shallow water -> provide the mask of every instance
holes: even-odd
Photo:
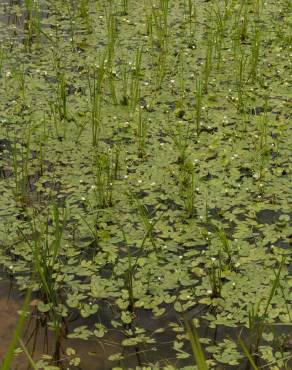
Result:
[[[195,320],[208,359],[212,359],[212,369],[246,369],[246,363],[237,339],[239,333],[249,342],[246,328],[250,314],[260,306],[262,315],[283,256],[287,255],[279,283],[265,319],[275,325],[267,325],[261,363],[266,364],[278,354],[279,348],[290,353],[289,325],[291,302],[291,210],[289,206],[291,137],[289,124],[288,67],[288,40],[281,28],[289,25],[286,13],[278,14],[278,8],[286,9],[288,3],[268,1],[268,6],[263,6],[261,22],[256,16],[258,2],[225,1],[203,2],[196,2],[197,20],[195,33],[188,36],[186,24],[187,1],[169,2],[170,37],[165,62],[159,37],[164,20],[158,8],[168,1],[160,0],[151,8],[151,2],[130,0],[129,14],[122,13],[121,2],[116,1],[112,16],[115,22],[112,32],[117,32],[116,53],[111,65],[105,63],[105,78],[100,105],[102,113],[98,146],[94,141],[92,82],[99,75],[102,56],[109,55],[108,38],[113,36],[108,29],[108,1],[41,1],[41,29],[34,28],[28,33],[27,14],[20,1],[0,1],[0,85],[0,147],[0,259],[2,272],[16,276],[11,290],[7,280],[2,280],[1,307],[4,319],[0,329],[2,358],[7,349],[23,298],[15,286],[27,287],[34,278],[32,271],[39,256],[51,275],[51,251],[64,220],[64,231],[54,266],[53,282],[59,300],[68,311],[65,321],[69,336],[82,326],[88,326],[92,340],[68,339],[64,333],[60,346],[60,358],[66,362],[66,347],[74,348],[84,370],[107,369],[117,366],[127,368],[158,362],[162,366],[169,364],[179,369],[194,363],[180,312],[184,310],[188,319]],[[47,315],[36,311],[42,293],[33,297],[23,339],[36,362],[44,354],[55,353],[54,334],[47,330]],[[255,31],[260,23],[262,33],[258,75],[251,81],[250,61],[257,43]],[[245,66],[244,107],[237,104],[242,57],[248,58]],[[198,83],[207,85],[202,97],[201,121],[196,124]],[[246,39],[236,39],[235,29],[244,32],[241,10],[248,18]],[[95,323],[104,325],[109,331],[103,338],[97,338],[93,332]],[[211,42],[213,63],[210,79],[204,74]],[[132,318],[129,300],[130,275],[136,307]],[[122,351],[126,359],[111,363],[107,356]],[[15,359],[15,368],[24,367],[27,360],[21,355]],[[139,49],[142,59],[140,72],[132,68],[139,58]],[[128,338],[143,341],[142,345],[129,345]],[[132,102],[136,82],[140,96]],[[218,46],[217,37],[220,33],[223,44]],[[129,261],[135,261],[134,271],[129,266]],[[167,72],[163,75],[163,60]],[[97,312],[90,311],[98,304]],[[234,358],[241,360],[234,366]],[[33,253],[37,247],[40,255]]]
[[[165,359],[165,364],[179,367],[192,363],[189,361],[178,361],[175,357],[175,352],[171,349],[170,342],[176,338],[167,329],[169,322],[177,322],[179,318],[178,314],[170,308],[167,314],[161,318],[157,318],[160,324],[157,325],[148,311],[140,310],[135,325],[141,327],[146,328],[150,331],[155,330],[158,326],[166,329],[165,333],[160,334],[158,350],[154,350],[148,349],[145,353],[142,351],[138,359],[135,351],[128,353],[127,360],[123,361],[122,366],[126,369],[135,368],[141,364],[155,363],[163,358]],[[122,351],[122,347],[118,344],[125,336],[113,331],[102,344],[92,340],[74,340],[63,337],[61,344],[61,361],[58,366],[67,368],[68,365],[66,351],[67,348],[74,348],[76,354],[81,360],[78,368],[85,370],[111,370],[114,364],[108,360],[109,356],[118,351]],[[0,283],[0,310],[1,314],[0,329],[0,360],[4,358],[12,338],[12,333],[15,328],[21,307],[23,295],[17,291],[17,287],[11,282],[3,279]],[[23,340],[35,361],[42,359],[46,354],[53,355],[55,348],[55,342],[52,332],[45,330],[45,326],[37,325],[37,321],[34,318],[34,311],[31,305],[31,314],[27,321],[23,334]],[[212,338],[213,344],[219,343],[223,340],[230,337],[236,339],[238,332],[237,328],[227,328],[223,326],[218,326],[216,330],[208,328],[208,322],[202,321],[202,325],[199,329],[199,336],[205,338]],[[88,325],[89,328],[93,326],[96,321],[94,317],[87,318],[89,319],[79,318],[68,324],[69,332],[82,325]],[[28,367],[28,360],[24,354],[18,354],[13,361],[13,370],[26,370]],[[203,313],[207,313],[203,305],[192,310],[187,315],[187,319],[199,318]],[[284,335],[289,336],[290,330],[290,326],[279,326],[272,329],[278,335]],[[228,369],[232,370],[246,369],[246,365],[243,362],[241,365],[231,366],[227,366],[217,365],[216,370]],[[105,306],[101,316],[104,324],[113,317],[111,312],[107,311]],[[286,341],[286,349],[292,346],[292,337]],[[241,330],[242,338],[246,338],[245,332]]]
[[[110,370],[113,364],[107,358],[112,354],[123,350],[119,343],[125,337],[114,330],[102,344],[97,341],[87,340],[88,341],[69,339],[64,337],[61,342],[61,361],[60,365],[66,366],[66,348],[74,348],[76,351],[76,356],[80,357],[81,361],[79,368],[85,370]],[[18,291],[16,286],[12,282],[5,280],[1,280],[0,285],[0,310],[1,314],[0,329],[0,360],[3,360],[9,346],[22,304],[23,295]],[[35,361],[41,360],[45,354],[53,355],[55,348],[55,342],[53,333],[46,330],[46,326],[37,323],[35,316],[35,312],[31,306],[35,304],[33,299],[30,308],[31,313],[26,323],[23,333],[23,340]],[[170,364],[176,364],[175,353],[169,353],[172,352],[169,346],[170,336],[166,333],[161,336],[160,341],[159,352],[148,349],[145,354],[140,355],[140,360],[146,364],[161,359],[162,354],[166,362]],[[149,331],[157,329],[155,321],[151,320],[147,311],[142,311],[137,321],[138,326],[146,327]],[[81,325],[88,325],[88,327],[92,327],[96,321],[94,317],[87,318],[89,319],[79,318],[68,324],[69,332]],[[25,370],[29,364],[25,354],[15,356],[13,364],[13,370]],[[135,368],[138,364],[135,352],[130,352],[123,366],[127,368],[133,367]],[[159,326],[163,326],[167,327],[167,322],[177,320],[177,314],[174,312],[159,320]],[[105,305],[101,318],[104,324],[108,323],[113,317],[110,311],[107,310]]]
[[[0,360],[3,360],[9,346],[22,304],[22,299],[23,295],[18,292],[14,284],[6,280],[0,280],[0,310],[1,314],[0,327]],[[107,357],[119,348],[119,344],[115,345],[121,338],[114,333],[109,340],[112,344],[100,346],[97,341],[87,341],[68,339],[62,339],[62,348],[64,352],[68,347],[76,349],[76,352],[81,359],[81,369],[94,369],[99,370],[112,369]],[[27,345],[27,349],[31,352],[33,358],[36,362],[46,354],[53,355],[55,348],[55,343],[53,334],[40,325],[37,327],[37,323],[32,314],[27,321],[23,333],[23,342]],[[15,356],[13,364],[13,370],[26,370],[28,367],[28,361],[25,354]],[[63,352],[60,357],[63,359],[67,357]],[[82,323],[77,321],[74,326]],[[63,360],[65,366],[66,360]],[[33,351],[31,347],[35,347]],[[31,311],[33,312],[32,306]]]

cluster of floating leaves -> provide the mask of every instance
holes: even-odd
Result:
[[[289,86],[291,82],[291,37],[289,33],[291,5],[286,1],[217,1],[197,3],[190,1],[98,1],[63,2],[55,0],[30,2],[1,8],[0,22],[0,167],[1,173],[0,228],[2,276],[10,276],[17,281],[20,290],[26,290],[32,283],[39,315],[58,326],[76,316],[82,324],[69,327],[68,338],[95,342],[106,346],[116,332],[119,336],[106,366],[129,368],[142,365],[168,369],[195,369],[183,316],[198,328],[209,367],[225,366],[236,370],[247,363],[237,336],[243,337],[258,364],[274,369],[287,368],[291,355],[291,340],[287,334],[291,320],[292,283],[291,274],[291,135]],[[68,348],[65,357],[71,358],[70,367],[82,366],[76,349]],[[41,360],[38,366],[48,366],[49,361]]]

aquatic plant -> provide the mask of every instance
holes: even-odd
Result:
[[[189,0],[170,1],[166,0],[136,1],[128,0],[28,1],[0,6],[0,244],[1,278],[10,280],[23,292],[33,289],[27,319],[13,355],[16,364],[22,360],[33,368],[97,368],[123,368],[148,367],[160,369],[214,368],[291,368],[291,208],[289,203],[291,167],[289,157],[291,144],[290,123],[290,2],[286,0],[273,1],[219,0],[200,2]],[[1,350],[11,358],[10,344],[1,342]]]

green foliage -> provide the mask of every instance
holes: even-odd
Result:
[[[34,296],[29,323],[48,331],[48,340],[54,340],[54,352],[36,359],[32,352],[43,353],[37,331],[25,337],[17,352],[22,351],[32,367],[50,369],[58,367],[84,367],[90,357],[97,363],[96,356],[109,357],[112,367],[125,368],[144,365],[154,369],[238,367],[245,361],[252,368],[291,368],[291,339],[288,334],[291,321],[291,208],[289,202],[291,187],[290,71],[288,67],[291,22],[289,1],[228,1],[158,0],[146,1],[92,0],[43,2],[26,0],[0,9],[0,243],[1,277],[11,277],[22,292],[32,286]],[[67,336],[76,343],[76,349],[63,351],[63,340]],[[78,340],[86,341],[86,355],[82,354]],[[185,314],[187,323],[184,327],[180,316]],[[7,350],[10,364],[14,352]]]

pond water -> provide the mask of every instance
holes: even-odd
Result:
[[[291,150],[291,1],[266,1],[218,0],[214,1],[170,0],[137,1],[53,0],[0,1],[0,278],[0,360],[5,360],[27,289],[33,290],[22,338],[25,348],[38,368],[99,370],[141,368],[194,370],[198,366],[214,369],[270,368],[274,370],[291,368],[292,281],[291,246],[292,239]],[[12,369],[28,369],[28,356],[18,347]]]

